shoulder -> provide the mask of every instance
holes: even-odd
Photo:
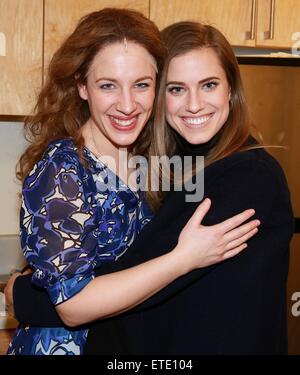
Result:
[[[205,177],[211,179],[220,179],[229,178],[233,183],[238,181],[240,179],[247,179],[250,183],[256,183],[258,180],[269,185],[274,182],[280,185],[287,187],[286,180],[283,170],[278,161],[268,152],[263,148],[257,148],[249,150],[238,152],[217,161],[206,168]]]
[[[212,202],[216,204],[216,210],[220,210],[228,217],[249,208],[254,208],[262,222],[275,223],[284,221],[290,223],[292,220],[292,210],[290,200],[290,194],[286,179],[280,164],[266,150],[257,148],[248,151],[238,152],[215,163],[208,167],[205,176],[205,195],[212,198]]]
[[[41,159],[36,163],[24,182],[24,187],[29,188],[38,183],[49,183],[51,179],[57,179],[62,174],[61,178],[67,179],[67,176],[84,176],[85,172],[84,167],[79,157],[76,147],[71,139],[66,138],[66,139],[57,140],[50,143],[47,147]]]
[[[69,138],[67,138],[63,139],[57,140],[49,144],[43,155],[43,159],[48,160],[59,162],[59,161],[64,162],[62,161],[68,162],[72,162],[76,164],[80,162],[80,160],[78,152],[73,140]]]

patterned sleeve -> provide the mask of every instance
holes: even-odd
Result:
[[[54,305],[65,301],[77,293],[94,277],[93,272],[97,250],[97,227],[95,223],[95,202],[89,179],[82,165],[75,154],[54,152],[53,154],[49,153],[37,164],[25,181],[22,192],[21,223],[21,242],[24,254],[34,271],[32,278],[33,283],[46,289]]]

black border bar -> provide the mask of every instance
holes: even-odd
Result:
[[[295,217],[295,224],[294,233],[300,233],[300,217]]]
[[[290,57],[285,58],[271,57],[243,56],[237,56],[237,59],[239,64],[253,65],[260,65],[281,66],[294,66],[299,67],[300,65],[300,57]]]

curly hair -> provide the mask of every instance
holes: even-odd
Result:
[[[122,42],[125,38],[142,46],[151,54],[156,61],[159,70],[166,54],[159,30],[156,25],[142,14],[134,10],[126,9],[106,8],[86,15],[82,18],[73,32],[63,43],[54,55],[49,65],[47,78],[44,86],[39,94],[33,115],[26,118],[24,124],[25,138],[31,143],[21,156],[16,169],[17,178],[23,181],[35,164],[42,156],[49,143],[58,139],[68,137],[73,139],[82,157],[83,141],[80,130],[90,116],[89,104],[80,98],[77,88],[79,82],[85,84],[89,68],[95,56],[101,48],[111,43]],[[134,153],[145,154],[148,150],[152,126],[146,126],[133,148]]]

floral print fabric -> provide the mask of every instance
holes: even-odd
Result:
[[[104,164],[85,147],[83,153],[85,165],[81,162],[72,139],[65,139],[50,144],[42,159],[37,163],[24,182],[22,193],[22,203],[20,219],[20,227],[21,243],[24,255],[34,271],[32,278],[33,284],[46,289],[54,305],[64,302],[80,291],[94,276],[94,269],[104,262],[117,260],[127,249],[134,240],[145,224],[151,220],[152,214],[139,190],[135,193]],[[76,355],[82,353],[87,334],[87,329],[78,330],[74,329],[19,326],[8,350],[8,354],[29,354],[42,355],[61,354]]]

